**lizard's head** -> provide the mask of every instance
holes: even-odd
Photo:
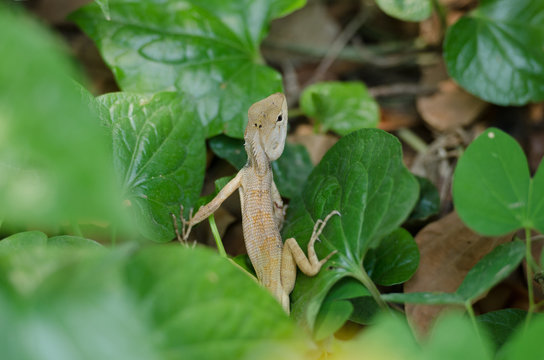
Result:
[[[248,112],[248,123],[245,133],[245,140],[253,142],[258,141],[268,157],[272,161],[277,159],[283,153],[287,130],[288,114],[286,97],[281,93],[275,93],[262,100],[257,102],[251,106]]]

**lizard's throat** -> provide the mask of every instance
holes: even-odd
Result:
[[[253,138],[246,139],[245,144],[246,153],[248,154],[248,161],[250,165],[254,168],[260,173],[266,172],[270,165],[269,159],[264,150],[264,148],[260,142],[257,133]]]

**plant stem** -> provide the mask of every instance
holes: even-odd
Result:
[[[213,213],[209,218],[208,218],[212,232],[213,235],[215,240],[218,251],[221,256],[225,258],[228,258],[221,239],[215,220]]]
[[[477,333],[479,338],[481,339],[481,337],[477,323],[476,317],[470,300],[467,300],[465,303],[465,307],[475,329],[476,333]]]
[[[397,130],[397,135],[410,146],[419,153],[426,153],[428,146],[420,137],[410,130],[406,128],[401,128]]]
[[[359,273],[354,274],[354,277],[358,280],[367,288],[378,305],[384,310],[389,312],[391,311],[389,307],[386,302],[382,299],[379,291],[364,269],[361,267]]]
[[[531,246],[531,235],[529,227],[525,227],[526,247],[527,279],[527,283],[529,300],[529,307],[525,326],[526,328],[529,323],[535,308],[534,298],[533,281],[533,276],[532,265],[534,261],[532,257]]]

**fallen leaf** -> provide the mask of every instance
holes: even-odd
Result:
[[[425,122],[438,131],[447,131],[466,126],[472,123],[485,109],[488,104],[482,100],[468,93],[462,89],[451,80],[447,80],[439,84],[439,92],[430,96],[419,97],[417,100],[417,108]]]
[[[465,226],[456,213],[452,212],[443,218],[428,225],[417,234],[415,239],[420,251],[420,264],[416,273],[404,286],[404,293],[428,291],[455,292],[471,268],[484,256],[499,244],[507,242],[511,239],[511,234],[499,237],[485,237],[477,234]],[[405,308],[407,316],[414,327],[424,333],[429,329],[433,321],[447,306],[435,306],[407,304]]]
[[[327,134],[319,134],[315,133],[312,125],[301,125],[297,127],[295,134],[288,136],[288,141],[295,143],[299,143],[305,146],[309,153],[311,160],[314,165],[317,165],[328,150],[338,141],[338,137]]]

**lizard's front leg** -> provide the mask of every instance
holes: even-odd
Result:
[[[329,219],[335,215],[341,215],[338,211],[334,210],[322,220],[318,220],[314,227],[312,235],[308,244],[308,256],[306,256],[294,238],[290,238],[285,241],[282,253],[281,270],[281,279],[282,287],[284,292],[281,296],[281,302],[284,309],[289,313],[289,295],[294,287],[296,276],[296,269],[297,265],[302,272],[308,276],[315,276],[320,270],[323,264],[327,262],[329,258],[333,256],[338,251],[334,251],[321,260],[319,260],[315,251],[314,245]]]

